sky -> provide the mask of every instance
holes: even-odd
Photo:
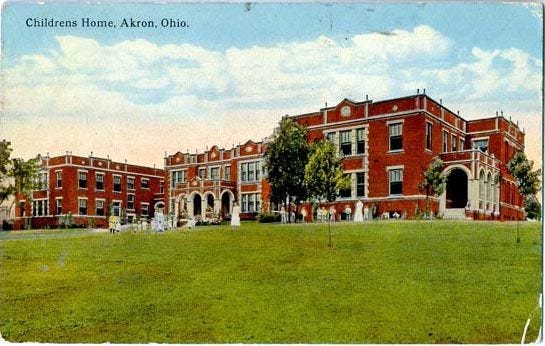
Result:
[[[344,98],[381,100],[415,94],[417,89],[426,88],[426,93],[466,119],[490,117],[500,110],[526,130],[526,154],[540,166],[542,161],[542,9],[539,3],[375,3],[108,3],[35,3],[7,1],[1,9],[1,135],[12,142],[13,156],[28,158],[40,154],[60,155],[68,150],[79,155],[109,156],[115,160],[162,167],[164,153],[203,151],[215,144],[227,148],[251,139],[257,141],[269,135],[283,115],[317,111],[327,103],[334,106]],[[28,26],[34,19],[75,22],[76,27],[44,27]],[[112,21],[114,28],[82,27],[82,19]],[[122,27],[123,20],[153,21],[154,27]],[[185,27],[161,27],[163,18],[185,23]]]

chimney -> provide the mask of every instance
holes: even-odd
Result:
[[[420,91],[419,87],[418,89],[417,87],[417,95],[419,95]]]
[[[366,94],[366,101],[370,100],[368,98],[368,94]]]
[[[426,93],[426,89],[424,87],[423,92],[424,96]]]

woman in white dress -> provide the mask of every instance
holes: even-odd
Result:
[[[363,203],[359,199],[358,201],[355,208],[356,208],[354,216],[354,222],[363,222]]]
[[[231,225],[232,226],[240,226],[240,208],[237,203],[235,203],[232,210]]]

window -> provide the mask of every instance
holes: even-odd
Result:
[[[121,208],[121,202],[117,201],[112,203],[112,215],[116,216],[120,216]]]
[[[128,195],[127,196],[127,209],[130,210],[134,210],[135,200],[135,195],[130,194]]]
[[[121,192],[121,176],[115,175],[113,177],[113,191],[116,192]]]
[[[171,174],[171,186],[174,187],[178,184],[185,183],[186,179],[186,171],[184,170],[180,171],[172,171]]]
[[[20,216],[22,217],[26,216],[26,203],[24,201],[20,201]]]
[[[103,191],[104,189],[104,174],[97,174],[96,177],[96,190],[100,190]]]
[[[45,172],[43,172],[39,174],[39,185],[41,190],[47,190],[48,188],[48,184],[47,173]]]
[[[344,198],[350,198],[351,196],[351,187],[349,186],[348,188],[339,190],[339,197]],[[351,179],[351,174],[346,174],[344,175]]]
[[[443,153],[447,152],[448,150],[448,133],[445,131],[443,131],[442,146]]]
[[[256,162],[256,181],[259,181],[260,180],[261,170],[261,162],[257,161],[259,162]]]
[[[356,148],[357,154],[364,154],[365,152],[365,144],[364,133],[365,129],[361,128],[363,129],[357,129],[357,139]]]
[[[127,177],[127,189],[130,190],[134,190],[135,188],[135,178],[133,177]]]
[[[160,193],[164,193],[164,181],[160,181],[159,186]]]
[[[402,194],[403,173],[403,169],[393,169],[389,171],[390,194],[391,195],[395,195]]]
[[[144,189],[149,189],[149,179],[142,178],[141,181],[141,188]]]
[[[248,164],[248,181],[254,181],[255,179],[255,163],[253,162],[249,163]]]
[[[465,146],[465,142],[464,139],[460,138],[459,141],[459,151],[463,151]]]
[[[141,215],[144,216],[148,216],[149,203],[148,205],[148,203],[141,203]]]
[[[60,199],[56,199],[56,205],[55,214],[57,215],[61,215],[62,213],[62,202],[63,200],[59,198]]]
[[[257,181],[260,179],[261,175],[261,163],[258,161],[253,161],[255,162],[251,162],[241,163],[241,181],[244,182],[252,182]]]
[[[61,188],[62,186],[62,171],[57,171],[56,174],[56,186],[57,188]]]
[[[428,123],[427,121],[426,126],[426,149],[431,150],[432,150],[432,123]]]
[[[35,216],[45,216],[48,214],[47,207],[47,200],[33,200],[32,203],[32,215]]]
[[[200,179],[205,179],[206,177],[206,170],[205,168],[201,168],[200,170],[199,168],[198,175]]]
[[[330,142],[334,144],[335,144],[335,134],[334,132],[330,132],[326,134],[326,139]]]
[[[259,212],[260,210],[260,198],[259,194],[255,193],[250,193],[252,194],[245,194],[241,195],[241,212]]]
[[[398,123],[394,124],[390,124],[389,127],[389,133],[390,151],[397,150],[401,150],[403,149],[402,136],[402,123]]]
[[[231,176],[231,165],[230,167],[229,165],[224,167],[224,179],[226,180],[230,180]]]
[[[488,150],[488,139],[481,139],[479,140],[474,140],[473,143],[473,148],[476,149],[480,150],[486,153]]]
[[[351,132],[350,130],[346,131],[341,131],[340,134],[340,151],[342,155],[351,155],[352,153]]]
[[[211,168],[210,169],[210,177],[212,180],[216,180],[219,179],[219,167],[213,167]]]
[[[455,135],[451,135],[451,144],[452,150],[453,152],[457,151],[456,148],[457,141],[457,137]]]
[[[243,163],[242,165],[241,163],[241,181],[247,181],[247,164]]]
[[[365,173],[356,173],[356,196],[361,197],[365,196]]]
[[[78,188],[86,189],[87,187],[87,172],[78,172]]]
[[[103,216],[105,215],[104,210],[104,200],[96,200],[96,215],[99,216]]]
[[[87,199],[78,199],[79,209],[79,215],[87,215]]]

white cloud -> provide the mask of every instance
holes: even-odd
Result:
[[[10,117],[5,125],[6,135],[13,137],[14,146],[27,156],[45,148],[59,153],[79,147],[97,153],[115,149],[126,153],[131,161],[143,163],[160,162],[159,153],[187,147],[192,150],[214,144],[229,146],[249,138],[260,139],[270,133],[274,125],[282,115],[316,110],[326,103],[333,104],[345,97],[362,100],[366,93],[374,100],[414,93],[416,88],[426,87],[433,96],[445,98],[445,102],[498,102],[498,95],[523,97],[525,93],[531,101],[527,109],[535,111],[541,83],[541,61],[518,49],[488,51],[475,47],[468,56],[459,61],[448,59],[455,47],[451,40],[429,26],[418,26],[411,30],[394,30],[388,33],[364,33],[338,42],[325,35],[313,40],[243,48],[232,47],[220,52],[189,44],[172,44],[160,45],[140,39],[105,45],[93,39],[74,36],[57,36],[58,49],[22,56],[17,65],[3,72],[4,117]],[[422,67],[423,59],[430,66],[437,59],[450,61],[444,68]],[[70,130],[59,143],[58,133]],[[37,134],[42,139],[38,147],[33,139]]]

